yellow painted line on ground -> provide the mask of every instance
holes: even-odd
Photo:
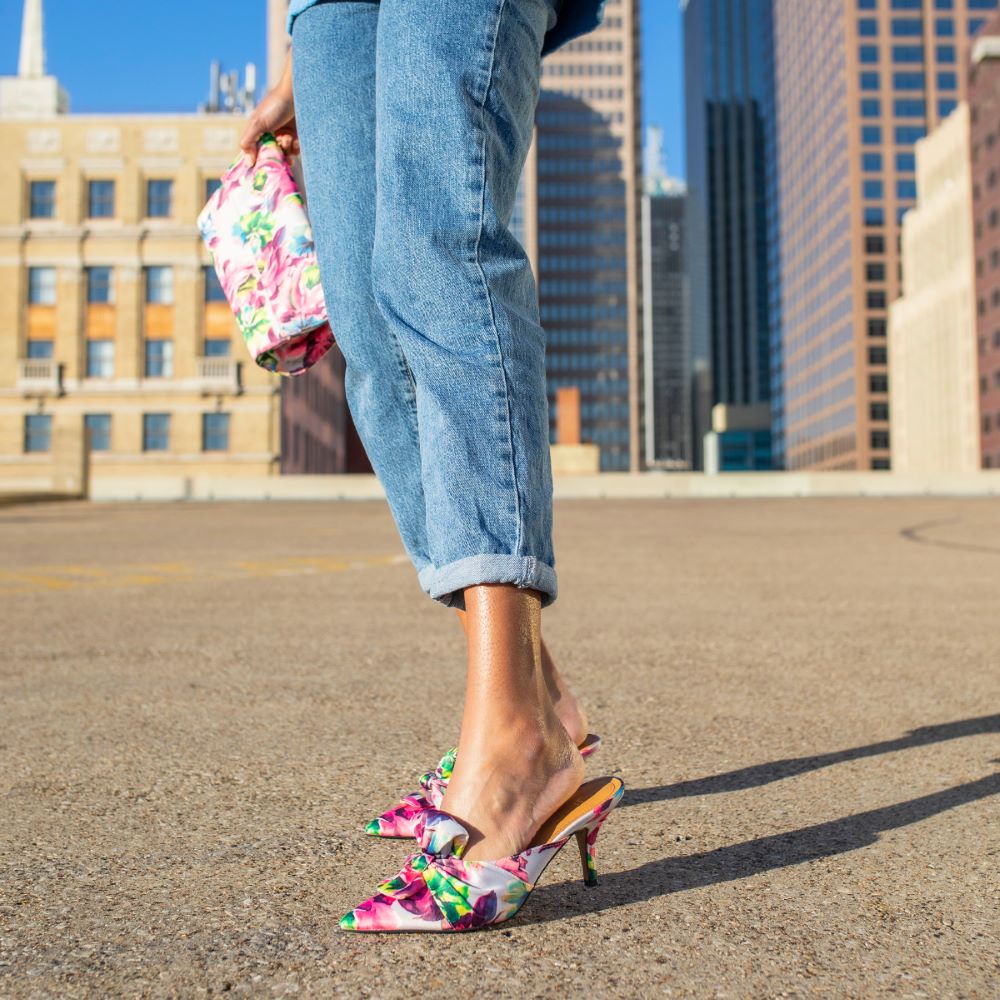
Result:
[[[380,554],[346,559],[329,556],[289,557],[266,560],[239,560],[224,565],[202,566],[180,562],[138,564],[103,567],[79,565],[49,565],[0,570],[0,594],[32,593],[97,588],[113,588],[191,582],[202,580],[224,580],[308,575],[312,576],[355,569],[404,564],[410,561],[405,554]]]

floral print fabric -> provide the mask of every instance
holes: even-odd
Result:
[[[599,828],[622,796],[625,784],[614,778],[614,790],[608,798],[569,825],[558,839],[497,861],[467,862],[462,860],[469,833],[455,817],[435,809],[424,810],[416,826],[420,851],[410,856],[396,876],[378,885],[376,893],[340,920],[341,929],[352,931],[459,931],[475,929],[510,919],[520,909],[550,860],[575,834],[586,833],[588,883],[594,872],[594,846]]]
[[[223,173],[220,185],[198,215],[197,225],[212,257],[214,268],[249,352],[259,366],[281,375],[300,375],[319,360],[335,342],[329,323],[312,237],[311,227],[291,169],[272,132],[261,136],[255,165],[248,165],[242,152]]]

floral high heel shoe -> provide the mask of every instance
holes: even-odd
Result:
[[[600,828],[623,795],[624,783],[617,777],[602,777],[582,783],[576,794],[543,824],[529,846],[517,854],[494,861],[463,861],[461,857],[469,838],[468,830],[454,817],[438,810],[424,810],[418,822],[419,852],[410,856],[399,873],[377,887],[377,893],[343,917],[339,927],[349,931],[376,932],[471,930],[506,921],[518,913],[550,861],[574,835],[578,842],[585,885],[596,885],[595,847]]]
[[[368,835],[385,838],[408,838],[416,836],[418,820],[426,810],[439,808],[456,759],[457,746],[448,751],[433,770],[426,772],[418,779],[421,788],[404,796],[396,805],[372,820],[366,826],[365,831]],[[597,734],[589,734],[579,748],[582,757],[587,758],[599,749],[601,741]]]

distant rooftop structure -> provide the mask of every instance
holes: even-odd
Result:
[[[69,96],[55,76],[46,74],[42,0],[24,0],[17,76],[0,76],[0,118],[42,118],[69,113]]]

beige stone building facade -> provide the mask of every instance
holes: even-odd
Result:
[[[917,206],[904,214],[902,222],[902,295],[888,305],[889,366],[893,374],[891,420],[892,468],[905,473],[974,471],[980,467],[976,342],[976,303],[972,224],[972,184],[969,154],[970,121],[968,105],[964,100],[926,137],[915,143]]]
[[[0,79],[0,183],[7,194],[0,204],[0,485],[45,488],[61,461],[82,451],[86,432],[91,437],[91,476],[139,475],[274,474],[280,470],[280,378],[257,367],[247,353],[196,226],[196,218],[222,173],[239,150],[242,116],[230,113],[122,115],[69,114],[69,99],[55,77],[45,74],[40,1],[26,3],[18,74]]]

